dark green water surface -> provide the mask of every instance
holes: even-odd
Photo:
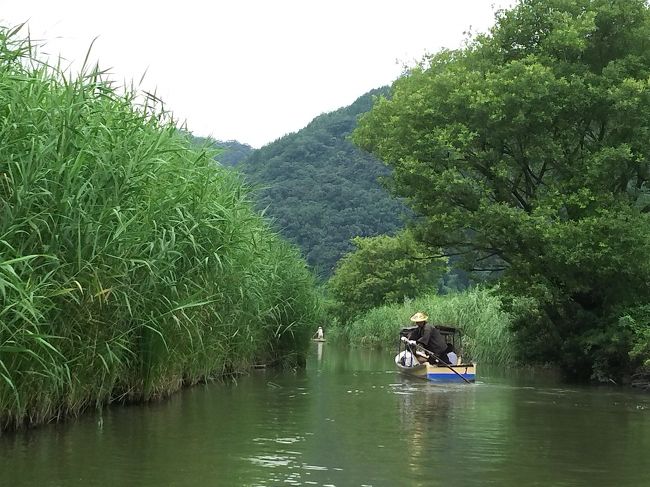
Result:
[[[500,370],[479,365],[479,382],[474,385],[440,385],[401,377],[394,371],[391,352],[346,351],[324,344],[314,344],[306,370],[297,372],[261,371],[239,379],[236,384],[212,384],[185,390],[164,402],[146,406],[114,407],[61,424],[0,437],[0,486],[36,486],[392,486],[650,486],[650,395],[613,387],[600,388],[564,385],[549,374]]]

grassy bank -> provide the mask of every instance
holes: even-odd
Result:
[[[398,333],[401,328],[411,326],[410,317],[417,311],[423,311],[428,314],[430,323],[450,325],[460,328],[464,335],[464,354],[479,362],[498,363],[510,363],[516,358],[511,335],[508,329],[510,318],[501,308],[500,300],[487,289],[474,289],[462,293],[447,295],[430,294],[402,304],[389,305],[375,308],[362,315],[346,326],[336,326],[328,329],[328,339],[347,342],[352,345],[387,348],[397,348]]]
[[[116,400],[150,400],[218,374],[240,370],[255,362],[271,362],[298,357],[306,347],[320,308],[313,281],[298,253],[268,229],[266,222],[254,212],[238,176],[214,164],[211,152],[193,149],[173,121],[150,99],[140,103],[133,92],[120,93],[94,68],[74,77],[39,62],[30,44],[4,29],[0,32],[0,429],[44,422]]]

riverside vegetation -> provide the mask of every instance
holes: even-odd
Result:
[[[40,62],[31,41],[19,37],[20,29],[0,29],[0,310],[0,429],[42,423],[114,401],[146,401],[217,375],[237,372],[257,362],[299,362],[322,309],[313,279],[298,251],[277,236],[249,202],[248,192],[236,174],[214,163],[212,151],[195,148],[151,95],[140,101],[134,90],[118,91],[98,68],[85,68],[74,78],[59,67]]]

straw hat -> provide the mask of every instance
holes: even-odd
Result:
[[[424,322],[428,320],[428,316],[425,314],[421,312],[418,312],[411,317],[410,320],[414,322]]]

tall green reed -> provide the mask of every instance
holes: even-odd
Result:
[[[239,176],[215,164],[211,151],[194,148],[152,96],[140,103],[134,91],[119,92],[98,68],[88,69],[75,77],[39,61],[30,41],[18,39],[16,30],[0,29],[0,328],[0,428],[43,422],[116,400],[148,400],[217,375],[240,371],[257,361],[271,362],[298,357],[306,348],[313,321],[318,319],[320,306],[312,278],[296,250],[284,243],[254,210]]]

